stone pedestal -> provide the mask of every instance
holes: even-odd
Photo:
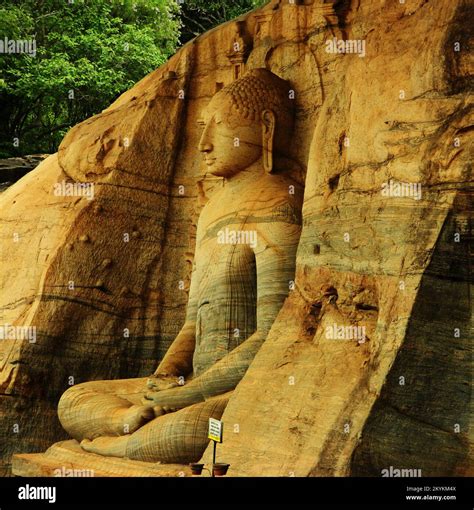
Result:
[[[191,476],[191,470],[188,465],[150,463],[110,457],[106,457],[85,452],[76,440],[69,440],[56,443],[44,453],[38,454],[18,454],[13,456],[12,463],[12,471],[15,476],[31,477],[158,477]]]

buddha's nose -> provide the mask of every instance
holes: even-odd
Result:
[[[207,153],[212,151],[213,147],[213,145],[209,142],[200,142],[198,148],[200,152]]]
[[[210,140],[208,134],[208,129],[205,129],[205,130],[202,135],[198,146],[199,151],[205,153],[211,152],[213,149],[213,145]]]

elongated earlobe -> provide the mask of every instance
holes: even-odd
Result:
[[[262,121],[262,129],[263,137],[262,141],[263,153],[263,165],[266,173],[271,173],[273,169],[273,152],[274,136],[276,120],[274,112],[270,110],[264,110],[261,117]]]

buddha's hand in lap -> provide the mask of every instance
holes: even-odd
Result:
[[[174,394],[175,391],[180,389],[180,385],[177,378],[174,376],[159,376],[153,375],[148,378],[142,401],[142,405],[153,409],[156,418],[177,410],[173,405],[169,405],[166,399],[160,398],[161,395],[165,395]]]
[[[185,407],[186,407],[194,402],[188,402],[187,390],[186,386],[177,385],[177,387],[156,391],[147,392],[143,399],[143,404],[152,407],[155,411],[156,416],[160,416],[167,413],[176,411]]]
[[[161,406],[157,405],[153,407],[154,414],[155,412],[155,417],[159,417],[176,411],[179,409],[172,408],[168,406]]]
[[[148,378],[147,383],[147,389],[156,392],[161,391],[173,388],[179,386],[179,381],[177,377],[173,376],[153,375]]]

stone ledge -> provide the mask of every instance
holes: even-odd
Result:
[[[12,459],[12,471],[15,476],[28,477],[56,477],[60,476],[71,477],[82,477],[91,476],[91,472],[96,477],[171,477],[182,476],[181,472],[186,476],[191,476],[191,471],[188,465],[150,463],[102,456],[83,451],[77,441],[73,440],[58,442],[50,447],[45,453],[37,454],[15,454]],[[57,473],[58,468],[62,474]]]
[[[50,156],[47,154],[36,154],[34,155],[29,155],[21,157],[15,157],[3,159],[0,159],[0,185],[12,184],[20,179],[35,168],[45,159]]]

